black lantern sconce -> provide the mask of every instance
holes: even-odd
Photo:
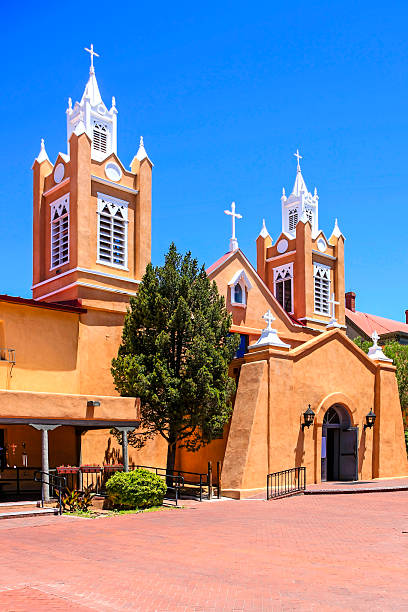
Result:
[[[364,430],[368,428],[370,428],[371,429],[374,425],[376,419],[376,415],[371,408],[370,411],[366,416],[365,419],[366,419],[366,423],[364,426]]]
[[[313,410],[311,408],[310,403],[307,409],[304,413],[303,415],[304,419],[304,423],[302,423],[302,432],[306,426],[308,428],[313,424],[314,420],[315,414]]]
[[[98,407],[100,406],[100,402],[99,401],[89,400],[87,402],[87,407]]]

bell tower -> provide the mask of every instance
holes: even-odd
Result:
[[[335,327],[345,328],[344,267],[344,237],[340,230],[336,219],[332,235],[328,239],[318,225],[318,197],[316,187],[313,196],[307,189],[300,167],[300,155],[298,150],[295,155],[297,159],[297,171],[292,193],[287,198],[284,190],[281,198],[282,214],[282,231],[274,245],[264,225],[257,239],[257,271],[283,308],[296,319],[305,325],[322,331]]]
[[[152,165],[141,137],[138,151],[127,170],[117,155],[117,109],[114,97],[110,111],[104,104],[97,83],[93,61],[98,55],[91,44],[89,51],[91,58],[90,75],[80,102],[73,104],[69,98],[67,113],[67,153],[59,153],[54,163],[49,160],[43,140],[40,152],[33,165],[34,182],[33,205],[33,299],[51,301],[78,301],[89,307],[100,307],[124,310],[130,296],[135,294],[151,254],[151,185]]]

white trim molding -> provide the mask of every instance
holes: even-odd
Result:
[[[286,312],[285,304],[287,301],[286,291],[288,282],[290,286],[290,310],[287,310],[288,313],[293,314],[294,310],[294,294],[293,271],[293,262],[289,262],[273,269],[273,273],[274,293],[275,297],[281,305]],[[278,296],[278,288],[282,288],[282,304]],[[282,287],[278,287],[279,284]]]
[[[134,284],[140,284],[142,280],[133,279],[112,274],[84,268],[80,267],[76,267],[50,278],[31,286],[31,290],[39,287],[54,281],[67,275],[76,272],[81,272],[98,276],[109,278]]]
[[[42,195],[45,197],[57,191],[61,188],[67,186],[70,182],[70,177],[68,177],[58,184],[55,185],[43,193]]]
[[[104,185],[108,185],[118,190],[137,195],[139,192],[138,190],[113,182],[107,179],[102,178],[95,175],[91,175],[91,179],[95,182],[96,182],[100,183]]]
[[[247,301],[247,293],[252,289],[252,285],[244,269],[240,269],[234,274],[233,278],[229,281],[228,285],[230,288],[230,297],[231,305],[236,306],[242,307],[246,307]]]
[[[56,294],[61,293],[75,286],[86,287],[108,292],[113,293],[118,293],[134,297],[138,294],[135,292],[131,292],[124,290],[110,288],[104,287],[100,285],[96,285],[89,283],[75,282],[48,293],[35,298],[37,300],[41,300]]]
[[[97,213],[98,217],[97,230],[97,259],[96,263],[103,265],[128,271],[128,202],[99,192],[97,194]]]
[[[50,203],[50,271],[60,267],[69,263],[70,235],[70,194],[68,193],[56,200]]]

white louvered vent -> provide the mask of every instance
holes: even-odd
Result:
[[[108,149],[108,130],[106,125],[102,123],[96,123],[95,121],[93,128],[93,137],[92,146],[94,150],[102,153],[106,153]]]
[[[330,314],[329,306],[330,292],[330,268],[327,267],[320,264],[314,264],[314,312],[326,315]]]
[[[66,263],[69,261],[69,194],[66,195],[51,203],[51,270]]]
[[[312,209],[307,209],[305,210],[307,218],[312,226],[313,222],[313,213]]]
[[[128,203],[109,196],[98,194],[98,263],[109,265],[114,267],[127,268],[127,235],[128,213]]]
[[[289,211],[289,230],[290,232],[294,231],[297,225],[298,221],[298,213],[297,209],[293,209]]]

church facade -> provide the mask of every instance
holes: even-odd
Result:
[[[91,46],[91,71],[81,100],[67,107],[67,153],[60,153],[52,164],[43,145],[33,165],[33,300],[0,295],[0,424],[1,470],[41,465],[47,440],[50,466],[85,463],[114,463],[122,459],[122,450],[109,431],[112,426],[127,430],[138,427],[139,409],[137,398],[120,398],[114,388],[109,366],[117,352],[129,297],[135,295],[151,253],[151,164],[142,139],[128,171],[117,155],[117,109],[114,97],[110,109],[103,102],[96,79]],[[376,345],[368,357],[345,334],[344,238],[336,222],[329,238],[319,229],[317,192],[309,193],[302,175],[299,152],[294,188],[288,198],[284,191],[281,198],[282,226],[279,237],[273,242],[264,223],[257,240],[256,268],[240,250],[234,228],[228,251],[206,271],[211,280],[215,280],[233,318],[231,331],[241,335],[241,346],[231,366],[231,375],[238,381],[233,416],[222,437],[196,453],[178,450],[177,468],[191,471],[206,471],[207,461],[221,461],[223,494],[238,498],[250,496],[265,488],[266,474],[297,466],[306,466],[308,483],[324,480],[349,480],[408,475],[408,471],[395,368]],[[130,462],[164,468],[167,454],[164,440],[158,437],[139,450],[129,449]],[[304,414],[309,405],[315,417],[309,427],[305,427]],[[374,428],[366,427],[366,416],[372,411],[376,416]],[[228,212],[234,225],[239,216],[234,207]]]

